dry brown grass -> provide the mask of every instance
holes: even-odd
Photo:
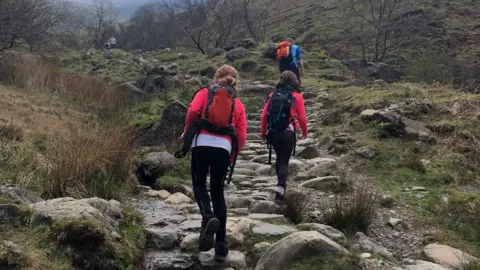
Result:
[[[108,199],[119,198],[123,188],[127,185],[132,184],[130,176],[132,170],[134,154],[133,133],[129,130],[116,123],[87,132],[79,132],[73,131],[65,138],[54,141],[51,146],[51,152],[48,157],[51,167],[48,171],[43,181],[42,189],[45,197],[62,197],[66,196],[81,197],[97,196]]]
[[[68,100],[79,103],[87,108],[87,110],[95,110],[100,113],[100,116],[116,116],[120,109],[132,102],[133,98],[128,92],[119,91],[113,86],[99,79],[61,72],[59,63],[44,57],[29,55],[7,55],[0,58],[0,80],[31,91],[38,91],[50,93],[55,93]]]

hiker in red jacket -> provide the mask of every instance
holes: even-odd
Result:
[[[280,80],[274,92],[269,94],[261,116],[261,135],[264,141],[266,140],[268,145],[274,148],[276,155],[276,164],[277,184],[276,199],[283,200],[285,195],[286,183],[288,176],[288,165],[290,157],[295,148],[296,140],[296,136],[295,132],[300,126],[302,133],[304,139],[308,134],[307,122],[303,97],[299,90],[299,81],[296,75],[290,71],[284,71],[281,75]]]
[[[224,182],[228,168],[234,157],[240,153],[246,142],[247,123],[244,105],[236,96],[236,90],[238,74],[232,66],[224,65],[217,70],[213,80],[213,84],[208,87],[198,91],[190,104],[186,118],[184,135],[186,134],[190,126],[201,124],[197,134],[194,138],[191,145],[192,149],[191,170],[194,194],[203,218],[199,246],[199,251],[207,251],[215,246],[215,259],[223,262],[228,254],[228,245],[226,239],[226,224],[227,212],[224,194]],[[207,175],[210,170],[210,189],[213,212],[210,206],[210,198],[206,188]]]

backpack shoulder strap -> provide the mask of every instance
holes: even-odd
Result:
[[[192,100],[193,102],[193,100],[198,93],[199,92],[204,89],[209,89],[209,86],[204,86],[196,90],[192,96],[191,102]]]

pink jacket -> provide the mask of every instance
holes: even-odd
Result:
[[[242,102],[237,98],[235,100],[235,106],[234,113],[232,119],[232,124],[235,129],[236,134],[238,139],[238,152],[237,154],[241,152],[246,142],[247,124],[245,108]],[[185,127],[184,132],[188,130],[189,125],[196,120],[200,118],[203,118],[208,100],[208,89],[204,88],[197,93],[194,98],[190,104],[187,114],[185,123]],[[199,134],[206,134],[211,135],[229,140],[231,142],[231,136],[224,136],[207,132],[206,130],[202,130]]]
[[[301,93],[293,92],[293,99],[290,114],[294,121],[296,131],[300,126],[302,133],[303,137],[307,137],[308,133],[307,121],[303,96]],[[267,134],[267,116],[268,108],[270,104],[270,97],[274,94],[271,93],[268,100],[265,105],[261,117],[261,136],[266,138]]]

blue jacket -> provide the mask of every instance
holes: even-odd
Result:
[[[286,66],[280,66],[280,68],[286,69],[295,68],[299,68],[298,63],[302,58],[302,54],[301,50],[296,44],[292,45],[292,50],[293,62]]]

